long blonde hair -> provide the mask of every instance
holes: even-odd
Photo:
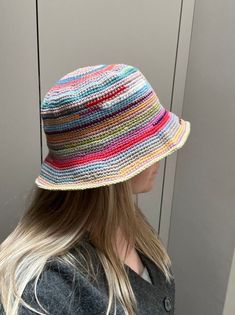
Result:
[[[42,189],[36,186],[33,190],[34,194],[29,206],[13,231],[0,245],[0,298],[6,315],[17,315],[19,305],[23,305],[39,314],[44,314],[30,307],[21,297],[26,286],[33,278],[37,281],[48,259],[59,256],[65,264],[71,264],[78,268],[68,252],[72,247],[79,245],[88,231],[90,240],[97,250],[97,253],[106,275],[109,289],[109,297],[106,315],[110,312],[113,300],[118,299],[121,304],[126,315],[132,315],[136,313],[136,300],[126,272],[114,246],[115,242],[115,232],[120,226],[128,245],[127,251],[133,245],[152,260],[161,270],[169,283],[173,278],[171,271],[171,261],[156,231],[150,224],[134,200],[129,180],[107,186],[82,190],[54,191]],[[88,256],[86,261],[90,261]]]

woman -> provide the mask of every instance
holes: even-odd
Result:
[[[154,90],[138,68],[124,64],[102,64],[77,69],[63,76],[47,93],[41,105],[41,114],[49,152],[41,166],[40,175],[35,179],[36,186],[31,204],[12,233],[5,239],[0,248],[0,277],[1,315],[57,314],[95,314],[127,314],[174,314],[175,284],[171,268],[171,261],[158,235],[135,202],[133,198],[135,194],[150,191],[161,159],[182,147],[186,141],[190,132],[190,122],[180,119],[173,113],[166,110],[161,104]]]

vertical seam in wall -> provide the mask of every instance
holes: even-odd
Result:
[[[173,80],[171,93],[170,110],[171,111],[172,111],[172,107],[174,88],[176,72],[177,59],[178,53],[179,41],[180,35],[181,23],[183,7],[183,0],[181,0],[180,15],[178,29],[178,34],[177,41],[175,58],[175,62],[173,74]],[[159,218],[158,233],[160,235],[161,222],[162,212],[163,199],[165,182],[166,173],[167,157],[165,159],[163,175],[163,180],[161,197],[160,210]],[[170,223],[171,221],[171,211],[170,213]],[[169,230],[168,237],[168,241],[169,239],[169,235],[170,231]],[[168,243],[167,241],[166,247],[168,247]]]
[[[37,55],[38,73],[38,84],[39,102],[39,112],[40,130],[40,147],[41,157],[40,155],[41,162],[41,164],[43,159],[42,154],[42,130],[41,113],[41,85],[40,68],[40,57],[39,40],[39,28],[38,11],[38,0],[34,0],[36,1],[36,29],[37,47]]]
[[[181,0],[180,16],[179,21],[178,31],[178,35],[176,49],[175,62],[173,75],[173,79],[171,95],[170,107],[170,111],[172,111],[173,101],[174,87],[175,83],[176,71],[177,61],[179,46],[179,42],[181,26],[182,15],[183,7],[183,0]]]
[[[196,0],[194,0],[193,5],[193,14],[191,28],[189,43],[188,59],[187,62],[187,68],[185,80],[185,86],[183,87],[186,87],[186,84],[188,72],[190,59],[191,52],[192,32],[193,34],[194,20],[195,12]],[[184,88],[184,92],[183,99],[182,110],[184,107],[184,100],[185,98],[186,88]]]

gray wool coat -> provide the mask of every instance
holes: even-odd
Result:
[[[85,240],[85,248],[89,250],[98,276],[98,282],[77,272],[65,265],[55,259],[47,263],[45,268],[40,276],[37,286],[37,294],[39,301],[46,310],[52,315],[104,315],[108,304],[107,282],[105,276],[102,266],[98,259],[93,245]],[[165,280],[163,275],[150,259],[138,251],[138,252],[143,263],[147,268],[153,284],[144,279],[127,265],[125,267],[137,301],[138,312],[137,315],[153,315],[174,314],[175,306],[175,282],[168,284]],[[42,311],[39,307],[34,297],[33,288],[33,283],[31,280],[25,288],[23,295],[24,300],[38,310]],[[36,313],[26,309],[24,306],[20,306],[19,315],[31,315]],[[117,300],[117,311],[116,315],[125,315],[119,302]],[[0,307],[0,315],[5,315],[3,311]],[[114,314],[114,305],[110,314]]]

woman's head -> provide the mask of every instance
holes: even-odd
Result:
[[[75,70],[61,78],[47,93],[41,105],[41,114],[49,152],[42,165],[40,173],[35,182],[37,186],[31,203],[16,228],[0,246],[0,294],[7,315],[16,315],[18,301],[16,297],[21,294],[30,280],[38,279],[48,259],[59,256],[63,263],[76,265],[76,261],[70,253],[71,248],[78,248],[87,233],[97,252],[106,274],[110,293],[107,313],[109,312],[113,294],[123,305],[125,314],[132,315],[136,301],[122,262],[118,257],[116,245],[116,230],[121,230],[127,242],[126,252],[134,246],[151,259],[160,269],[169,282],[172,278],[170,270],[171,261],[158,235],[134,201],[133,194],[143,193],[151,190],[159,162],[145,169],[146,164],[161,159],[182,147],[190,132],[190,123],[181,119],[163,107],[152,87],[138,68],[124,64],[112,64],[85,67]]]

